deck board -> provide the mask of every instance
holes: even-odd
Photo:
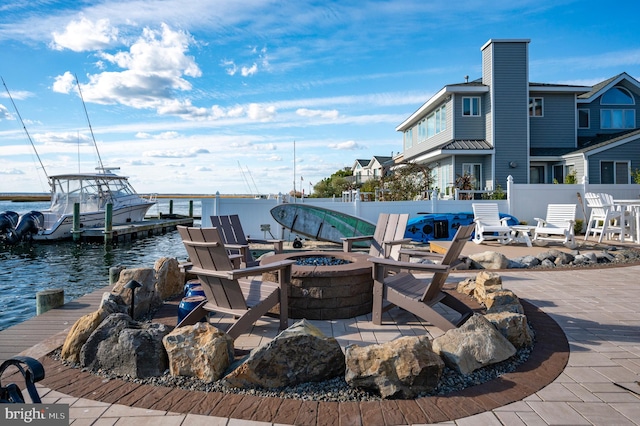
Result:
[[[108,285],[67,303],[61,307],[46,312],[21,323],[0,331],[0,363],[37,345],[39,350],[45,353],[38,354],[29,353],[30,357],[36,355],[41,356],[47,353],[47,345],[41,345],[42,343],[58,337],[60,333],[67,332],[80,317],[98,309],[103,293],[111,290],[112,285]],[[56,349],[52,346],[51,350]]]

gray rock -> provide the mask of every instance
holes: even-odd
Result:
[[[475,314],[459,328],[449,330],[444,334],[433,340],[432,344],[433,350],[441,356],[447,365],[463,374],[469,374],[474,371],[485,366],[506,360],[516,353],[515,347],[482,315]]]
[[[362,347],[352,345],[346,348],[346,369],[345,380],[352,387],[368,389],[377,392],[384,398],[415,398],[419,393],[430,391],[436,388],[444,369],[444,363],[440,357],[432,351],[430,342],[427,336],[408,336],[399,338],[387,343]]]
[[[309,322],[303,319],[277,335],[271,342],[256,348],[232,371],[223,378],[224,383],[230,386],[242,388],[276,388],[308,382],[317,382],[329,379],[345,373],[345,357],[339,344],[335,338],[326,336],[316,327]]]
[[[491,322],[497,329],[516,348],[528,347],[532,345],[534,340],[533,330],[529,326],[525,315],[521,313],[508,312],[502,311],[504,312],[492,313],[486,313],[485,318]]]
[[[117,374],[135,377],[146,377],[162,375],[167,368],[167,356],[162,343],[162,338],[169,333],[169,328],[163,324],[155,323],[140,323],[132,320],[128,315],[119,313],[109,315],[94,331],[83,346],[80,353],[80,365],[91,370],[109,370]]]
[[[505,256],[503,254],[491,251],[484,252],[470,255],[469,258],[475,263],[479,265],[484,269],[507,269],[509,263],[509,259]]]

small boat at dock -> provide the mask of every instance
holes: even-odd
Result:
[[[0,238],[10,245],[27,240],[58,240],[69,239],[73,237],[74,210],[77,210],[79,230],[105,228],[107,205],[112,205],[112,226],[143,221],[148,210],[155,204],[155,200],[142,197],[136,193],[126,177],[112,173],[119,168],[99,168],[97,173],[80,173],[49,176],[51,187],[51,203],[49,209],[25,213],[16,220],[15,212],[0,212]]]

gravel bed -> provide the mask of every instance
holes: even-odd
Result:
[[[190,391],[219,392],[268,397],[274,397],[304,400],[344,402],[353,401],[378,401],[382,399],[378,394],[350,387],[342,376],[320,382],[310,382],[298,385],[275,389],[241,389],[227,386],[219,381],[208,383],[195,378],[182,376],[175,377],[170,375],[167,369],[162,376],[139,379],[128,376],[121,376],[105,370],[93,371],[83,368],[82,371],[86,371],[106,379],[119,379],[141,384],[179,388]],[[518,350],[515,355],[505,361],[482,368],[468,375],[464,375],[449,367],[445,368],[438,387],[431,392],[418,395],[420,397],[444,395],[490,381],[514,370],[529,358],[533,347]],[[76,368],[82,368],[77,364],[70,363],[60,358],[60,349],[49,355],[54,359],[66,365]]]

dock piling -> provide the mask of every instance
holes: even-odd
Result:
[[[60,307],[64,305],[64,289],[51,289],[42,291],[36,293],[36,303],[37,315],[39,315],[53,309]]]
[[[80,225],[80,205],[77,201],[75,204],[74,202],[73,216],[73,220],[72,231],[73,241],[77,242],[80,241],[81,234]]]
[[[105,244],[111,242],[113,234],[112,229],[113,231],[113,204],[107,202],[105,212],[105,221],[104,240]]]

